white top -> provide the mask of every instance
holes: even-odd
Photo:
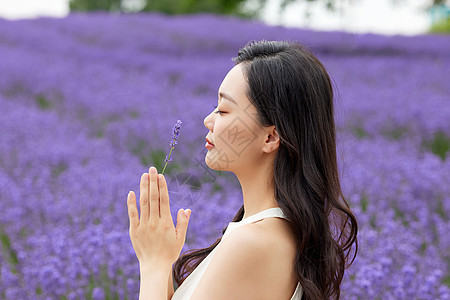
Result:
[[[207,268],[211,260],[214,255],[217,248],[221,244],[219,243],[197,267],[185,280],[178,288],[173,295],[172,300],[189,300],[201,279]],[[222,239],[226,237],[231,231],[241,226],[261,220],[265,218],[272,217],[277,217],[287,219],[287,218],[282,211],[278,206],[277,208],[270,208],[243,219],[238,222],[230,222],[222,238]],[[300,300],[302,296],[302,288],[299,282],[293,295],[290,300]]]

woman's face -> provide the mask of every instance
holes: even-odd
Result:
[[[257,112],[255,107],[251,104],[246,95],[248,87],[247,81],[244,77],[242,63],[232,68],[223,80],[218,92],[218,106],[204,120],[204,124],[211,131],[207,134],[206,138],[212,145],[207,142],[205,146],[208,150],[205,159],[206,164],[212,169],[224,171],[233,171],[239,168],[251,168],[258,160],[263,153],[262,148],[264,141],[264,130],[257,122]]]

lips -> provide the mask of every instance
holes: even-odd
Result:
[[[206,141],[213,146],[215,145],[207,138],[206,137]]]

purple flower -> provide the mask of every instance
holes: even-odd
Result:
[[[171,147],[169,154],[166,157],[164,161],[165,161],[165,165],[161,173],[162,174],[164,174],[165,169],[168,163],[169,163],[173,160],[171,157],[171,155],[172,151],[177,143],[181,126],[182,122],[179,120],[177,120],[177,121],[173,128],[173,132],[172,139],[169,144]]]
[[[99,299],[103,299],[105,298],[105,294],[103,289],[99,287],[97,287],[93,289],[92,294],[92,298],[96,300]]]
[[[216,240],[242,204],[242,192],[232,175],[217,176],[204,162],[207,151],[203,146],[206,129],[201,120],[210,113],[211,99],[217,97],[217,88],[230,66],[230,57],[249,40],[244,37],[298,40],[312,48],[329,70],[339,88],[336,110],[339,163],[342,173],[343,190],[358,218],[360,252],[342,282],[342,299],[418,299],[450,299],[448,280],[450,244],[450,185],[450,155],[438,156],[432,150],[450,138],[449,83],[445,75],[450,66],[448,37],[432,35],[410,37],[349,34],[337,32],[318,32],[267,26],[237,19],[205,15],[174,18],[156,14],[112,16],[97,14],[73,14],[63,19],[48,18],[13,21],[0,19],[0,49],[0,162],[0,237],[4,241],[0,255],[0,299],[70,299],[99,298],[138,299],[139,270],[127,230],[128,224],[124,195],[135,182],[136,171],[154,159],[150,154],[167,144],[167,135],[159,134],[148,140],[148,132],[160,133],[168,120],[177,120],[180,115],[193,121],[183,125],[183,134],[190,138],[177,146],[177,160],[185,162],[181,171],[200,179],[201,190],[195,203],[188,206],[204,217],[191,220],[185,250],[208,246]],[[173,218],[194,191],[181,181],[170,192]],[[169,144],[171,150],[178,142],[179,126]],[[31,201],[22,201],[29,190],[33,190]],[[173,161],[169,153],[165,162]]]

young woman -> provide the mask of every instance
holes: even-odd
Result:
[[[129,192],[128,199],[131,240],[140,264],[141,284],[140,299],[204,300],[211,299],[339,299],[341,283],[345,269],[354,259],[357,249],[357,222],[342,194],[337,167],[332,85],[325,69],[318,59],[302,46],[294,43],[261,41],[249,44],[239,51],[235,65],[226,76],[219,89],[218,108],[205,118],[204,123],[209,131],[206,137],[208,152],[204,160],[211,169],[234,172],[241,184],[243,195],[243,205],[225,231],[223,236],[208,248],[189,252],[179,257],[183,245],[191,210],[178,210],[176,229],[171,218],[167,186],[164,177],[153,167],[141,177],[140,194],[141,215],[139,219],[134,192]],[[173,293],[172,265],[175,261],[173,277],[180,287]]]

